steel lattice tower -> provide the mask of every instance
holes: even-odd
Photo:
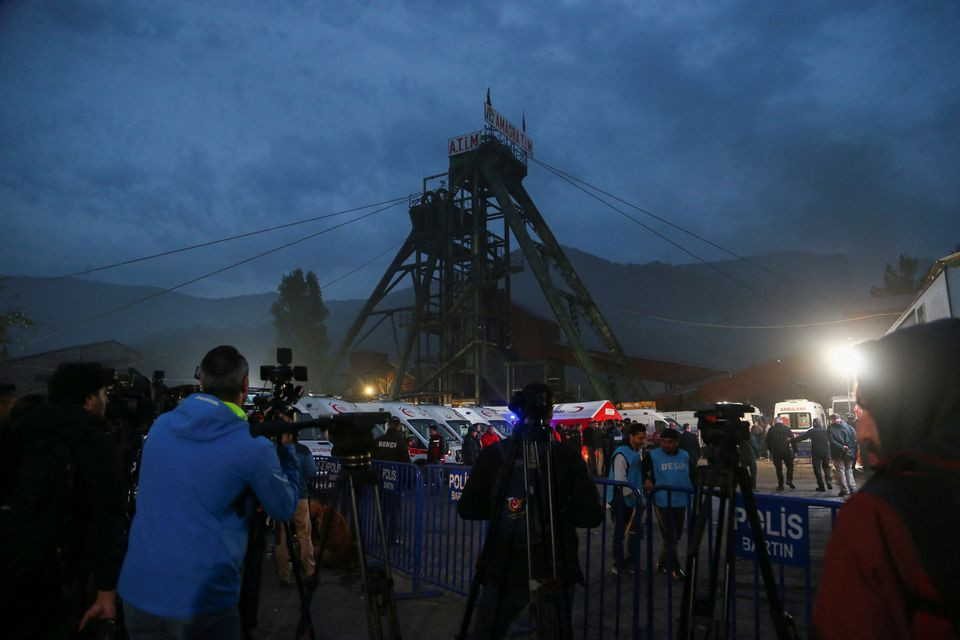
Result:
[[[522,183],[527,173],[524,151],[499,131],[490,127],[478,133],[473,150],[451,156],[448,174],[426,177],[422,195],[411,198],[409,212],[413,228],[347,333],[332,363],[334,367],[386,318],[406,329],[400,351],[392,398],[400,398],[402,381],[409,372],[416,384],[412,394],[422,400],[439,403],[470,401],[483,404],[493,397],[508,398],[511,391],[507,364],[510,358],[510,273],[522,269],[517,255],[511,255],[510,239],[512,234],[543,292],[596,398],[619,400],[626,390],[635,399],[648,396],[645,388],[629,374],[628,360],[615,337]],[[413,301],[409,306],[385,308],[380,304],[388,294],[404,281],[412,283]],[[603,346],[603,351],[588,351],[582,334],[589,329]],[[379,315],[379,320],[360,338],[368,321]],[[427,189],[428,183],[446,177],[437,188]],[[628,389],[621,389],[617,381],[625,381]]]

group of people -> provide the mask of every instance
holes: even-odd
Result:
[[[475,464],[482,449],[484,449],[495,444],[502,439],[492,424],[476,424],[470,425],[462,446],[461,452],[463,464],[471,466]]]
[[[113,372],[95,363],[64,363],[48,381],[48,400],[17,416],[3,428],[3,453],[18,452],[17,465],[3,465],[2,602],[16,614],[5,621],[4,638],[61,638],[101,620],[117,618],[117,598],[122,599],[125,628],[130,638],[241,638],[239,604],[249,521],[260,510],[278,521],[298,520],[305,512],[301,465],[289,434],[276,443],[262,437],[252,437],[242,406],[249,386],[248,361],[232,346],[220,346],[207,353],[200,365],[201,392],[188,396],[173,410],[158,416],[143,445],[134,517],[127,519],[124,483],[117,452],[103,429],[108,387],[113,383]],[[51,509],[58,522],[53,526],[37,526]]]

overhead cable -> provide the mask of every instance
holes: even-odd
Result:
[[[784,313],[789,317],[793,317],[793,313],[763,293],[754,289],[719,267],[714,263],[710,262],[656,230],[577,183],[571,179],[547,166],[542,166],[584,193],[600,202],[640,226],[707,266]]]
[[[838,301],[822,293],[771,269],[747,257],[742,255],[646,209],[623,199],[605,190],[531,156],[531,160],[554,173],[594,190],[682,232],[754,267],[822,299],[836,305]]]

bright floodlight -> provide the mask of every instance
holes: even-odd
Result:
[[[855,376],[859,368],[859,360],[858,355],[851,344],[833,348],[830,353],[830,358],[832,365],[836,371],[846,376]]]
[[[364,389],[364,394],[369,397],[371,397],[375,395],[375,388],[371,385],[367,385]]]

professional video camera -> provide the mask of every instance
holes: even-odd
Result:
[[[269,381],[276,387],[289,382],[294,381],[303,382],[308,381],[308,374],[307,367],[303,366],[291,366],[293,360],[292,349],[288,348],[277,348],[277,365],[262,365],[260,368],[260,379]]]
[[[749,440],[749,424],[742,420],[743,416],[753,411],[753,407],[749,405],[736,403],[719,403],[710,408],[706,408],[695,411],[695,415],[698,419],[698,429],[705,445],[712,446],[719,446],[726,441],[728,436],[734,444]]]
[[[552,406],[549,389],[545,386],[541,389],[528,384],[528,387],[514,394],[508,404],[508,408],[520,417],[520,422],[515,429],[526,430],[533,436],[549,434],[549,413]]]

